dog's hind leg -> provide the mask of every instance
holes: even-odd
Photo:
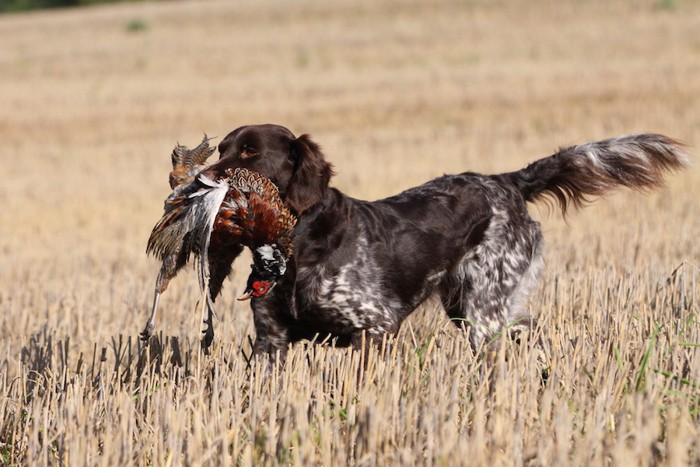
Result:
[[[516,334],[529,326],[530,319],[526,309],[527,297],[536,284],[542,265],[542,236],[539,224],[520,212],[494,210],[494,214],[482,241],[462,258],[454,272],[443,279],[439,288],[441,301],[449,317],[458,326],[469,330],[471,348],[476,352],[483,344],[488,344],[502,333]]]
[[[533,247],[531,256],[531,260],[525,271],[520,277],[515,287],[509,295],[506,305],[507,315],[505,320],[511,337],[516,338],[522,332],[534,326],[535,320],[527,310],[527,302],[529,296],[537,286],[544,266],[542,242],[540,234],[540,238]]]

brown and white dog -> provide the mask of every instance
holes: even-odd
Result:
[[[338,344],[361,346],[363,332],[373,341],[397,332],[403,320],[430,296],[438,296],[449,317],[460,326],[468,328],[471,347],[476,349],[503,330],[517,330],[530,324],[525,304],[543,266],[541,226],[528,215],[526,204],[549,196],[558,202],[564,214],[568,206],[582,207],[587,196],[604,194],[619,186],[642,190],[662,186],[664,173],[689,164],[681,145],[668,137],[652,134],[629,135],[565,148],[516,172],[493,175],[470,173],[443,176],[385,199],[370,202],[352,198],[329,186],[333,171],[317,144],[307,135],[296,136],[288,129],[275,125],[242,126],[229,134],[219,145],[220,159],[199,174],[216,181],[229,169],[243,167],[268,177],[279,189],[282,198],[299,219],[294,232],[293,256],[283,277],[267,295],[252,299],[256,337],[253,351],[283,358],[290,343],[320,335],[338,337]],[[220,259],[222,272],[212,271],[211,295],[216,296],[240,248]]]

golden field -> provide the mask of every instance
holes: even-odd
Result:
[[[220,1],[138,3],[0,16],[0,134],[3,174],[0,186],[0,464],[51,465],[632,465],[700,464],[700,217],[697,167],[669,177],[667,187],[654,195],[620,191],[563,221],[556,209],[530,206],[545,229],[547,269],[529,307],[540,323],[520,345],[504,340],[491,360],[474,357],[465,338],[434,303],[423,306],[406,322],[385,356],[312,345],[294,345],[285,368],[272,376],[246,366],[254,333],[249,305],[236,302],[248,272],[248,258],[240,258],[219,302],[215,344],[209,356],[199,352],[198,284],[191,269],[175,279],[161,301],[156,338],[144,349],[137,337],[145,321],[159,264],[143,252],[151,228],[161,215],[174,143],[197,144],[205,132],[219,140],[236,127],[248,123],[277,123],[314,137],[336,168],[335,186],[357,198],[378,199],[447,172],[510,172],[562,146],[632,132],[660,132],[685,141],[694,155],[700,142],[700,3],[689,0],[615,1],[320,1]]]

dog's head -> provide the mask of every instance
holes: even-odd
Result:
[[[215,179],[225,176],[225,169],[243,167],[261,174],[269,179],[278,187],[281,196],[292,210],[300,215],[321,200],[328,187],[330,179],[333,174],[332,167],[325,159],[318,145],[306,134],[296,137],[286,128],[276,125],[267,124],[240,127],[227,135],[219,144],[220,160],[206,169],[201,173],[210,178]]]

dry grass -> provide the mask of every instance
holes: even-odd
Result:
[[[520,346],[506,341],[491,359],[475,359],[463,337],[432,304],[410,317],[384,358],[323,346],[295,345],[285,370],[271,378],[245,368],[253,322],[248,307],[233,300],[247,273],[248,262],[241,259],[221,301],[213,355],[200,355],[196,281],[192,273],[177,278],[163,298],[159,341],[144,350],[135,341],[146,316],[158,264],[144,255],[145,241],[166,197],[169,153],[176,141],[196,144],[204,131],[220,138],[238,125],[269,120],[315,136],[337,168],[336,186],[358,197],[376,199],[446,172],[513,170],[563,144],[646,130],[669,134],[697,147],[700,135],[700,3],[689,1],[503,2],[403,1],[279,2],[249,0],[131,4],[0,17],[0,135],[3,165],[0,219],[0,463],[87,465],[251,464],[404,465],[697,464],[700,460],[700,375],[698,170],[671,177],[668,188],[651,196],[621,192],[562,222],[557,213],[531,207],[546,227],[548,269],[530,307],[540,324]]]

